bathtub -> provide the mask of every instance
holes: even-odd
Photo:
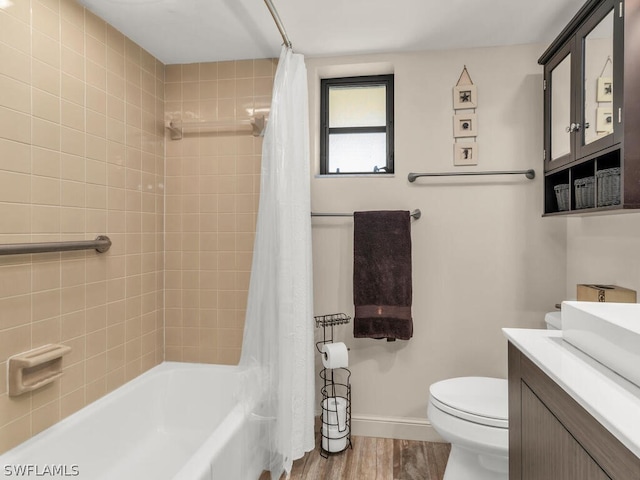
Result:
[[[260,452],[258,443],[260,422],[253,421],[248,406],[238,403],[244,370],[240,367],[164,362],[4,454],[0,456],[0,478],[77,478],[91,480],[143,480],[147,479],[198,480],[256,480],[262,473],[256,465],[260,463],[243,461],[243,452]]]

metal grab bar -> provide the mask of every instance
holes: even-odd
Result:
[[[247,126],[251,128],[251,132],[253,136],[264,136],[267,120],[265,115],[236,120],[235,122],[225,121],[192,121],[170,120],[165,123],[165,127],[169,130],[171,139],[174,140],[179,140],[183,138],[183,130],[188,129],[218,129],[226,131],[240,131],[240,127]]]
[[[504,175],[521,174],[525,175],[529,179],[535,179],[535,172],[532,168],[528,170],[512,171],[504,171],[464,172],[455,172],[433,173],[408,173],[408,181],[413,182],[419,177],[427,176],[431,177],[454,176],[463,176],[486,175]]]
[[[354,213],[323,213],[311,212],[311,217],[352,217]],[[416,209],[411,212],[410,216],[417,220],[421,217],[421,209]]]
[[[0,245],[0,255],[29,254],[36,253],[57,252],[94,249],[101,254],[108,251],[112,243],[108,236],[100,235],[95,240],[85,241],[49,242],[8,244]]]

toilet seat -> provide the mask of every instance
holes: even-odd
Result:
[[[508,387],[507,380],[503,379],[484,377],[461,377],[441,381],[430,385],[430,400],[433,406],[446,413],[466,421],[491,427],[508,429]]]

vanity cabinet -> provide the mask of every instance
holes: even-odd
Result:
[[[589,0],[540,58],[539,63],[544,66],[544,148],[543,152],[545,176],[544,214],[582,213],[633,208],[640,208],[640,0]]]
[[[523,354],[510,342],[508,349],[509,365],[509,480],[631,480],[640,478],[640,460],[558,385]]]

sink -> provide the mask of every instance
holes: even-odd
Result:
[[[617,303],[564,301],[562,305],[562,327],[564,340],[636,385],[640,387],[640,304],[634,303]]]

